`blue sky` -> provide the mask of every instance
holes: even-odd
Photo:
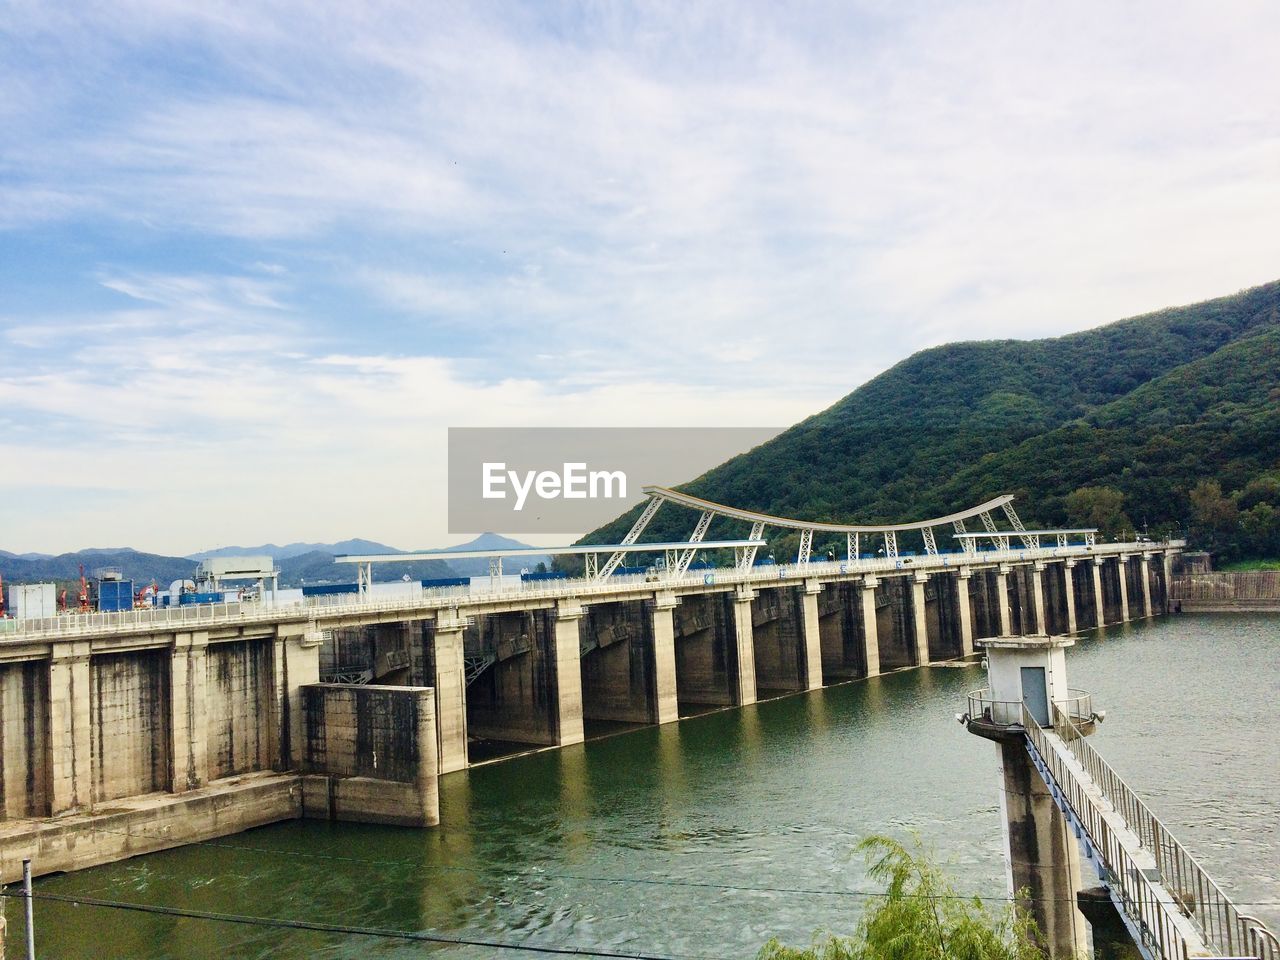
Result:
[[[55,4],[15,1],[0,6],[0,545],[18,552],[122,544],[179,553],[224,543],[372,537],[403,546],[446,543],[443,452],[448,425],[776,425],[808,416],[916,349],[956,339],[1053,335],[1275,279],[1280,273],[1280,74],[1273,61],[1280,11],[1274,4],[693,3]]]

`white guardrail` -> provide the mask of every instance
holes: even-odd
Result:
[[[328,617],[498,604],[528,600],[584,599],[604,595],[624,595],[710,586],[753,585],[828,577],[892,574],[907,570],[938,572],[1003,563],[1140,553],[1184,546],[1183,541],[1060,546],[882,558],[760,565],[743,572],[728,567],[690,572],[678,578],[649,574],[620,575],[601,581],[584,578],[524,582],[519,588],[485,590],[483,586],[423,587],[419,596],[399,596],[375,599],[348,593],[311,597],[289,604],[242,602],[165,607],[106,613],[74,613],[45,618],[0,620],[0,643],[27,642],[92,635],[143,633],[182,627],[323,620]]]

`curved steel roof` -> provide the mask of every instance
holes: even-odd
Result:
[[[1014,499],[1012,495],[1004,495],[969,509],[949,515],[919,522],[883,525],[852,525],[807,521],[770,515],[728,506],[703,499],[668,488],[657,486],[644,486],[643,491],[647,496],[656,497],[701,511],[769,526],[837,533],[876,533],[908,531],[946,525],[998,509]],[[1009,534],[1017,535],[1018,531],[1011,530]]]

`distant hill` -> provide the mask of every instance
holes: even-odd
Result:
[[[34,559],[26,559],[6,552],[0,556],[0,574],[6,583],[41,582],[67,582],[79,580],[81,563],[88,578],[92,579],[100,568],[119,568],[124,578],[147,584],[154,578],[163,588],[176,579],[191,577],[195,564],[187,558],[166,556],[140,552],[129,548],[92,548],[72,553]]]
[[[525,543],[493,533],[483,533],[471,541],[456,546],[438,549],[453,552],[486,549],[517,549],[529,547]],[[455,570],[459,576],[483,576],[488,574],[488,561],[484,558],[448,560],[448,565]],[[540,562],[550,567],[552,558],[548,555],[533,555],[511,559],[505,565],[507,572],[514,573],[523,568],[535,569]]]
[[[172,557],[139,552],[130,548],[90,548],[57,556],[38,554],[16,554],[0,549],[0,574],[6,583],[78,580],[80,564],[91,579],[99,568],[117,567],[125,577],[143,583],[155,578],[163,588],[176,579],[191,577],[199,560],[207,557],[269,555],[276,560],[282,587],[295,587],[307,584],[354,582],[356,575],[354,566],[334,563],[334,556],[345,554],[379,554],[521,548],[527,544],[488,532],[469,542],[451,547],[408,552],[372,540],[352,539],[331,543],[274,545],[268,544],[251,547],[224,547],[184,557]],[[461,576],[482,576],[488,573],[488,561],[482,559],[438,560],[378,564],[374,571],[376,580],[422,579]],[[551,563],[547,555],[538,555],[520,559],[520,564],[508,564],[509,569],[534,568],[540,562]]]
[[[1100,502],[1094,487],[1114,493],[1114,520],[1156,529],[1197,528],[1227,555],[1280,553],[1280,281],[1203,303],[1172,308],[1056,339],[957,343],[919,352],[769,442],[680,486],[708,499],[771,513],[816,520],[879,522],[921,519],[967,507],[998,493],[1014,493],[1025,520],[1051,525],[1078,520],[1086,504]],[[693,525],[689,512],[664,507],[643,539],[684,539]],[[583,538],[589,542],[615,542],[629,527],[639,508]],[[1197,483],[1217,480],[1222,496],[1201,490],[1193,504]],[[727,521],[712,529],[708,537],[742,533]],[[793,538],[782,537],[778,549],[791,550]]]
[[[371,554],[404,552],[375,541],[360,539],[350,539],[333,543],[292,543],[284,545],[266,544],[251,547],[229,546],[190,554],[188,559],[199,560],[215,557],[268,555],[276,558],[277,562],[315,552],[322,552],[330,555],[349,554]]]

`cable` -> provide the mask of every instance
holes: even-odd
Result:
[[[778,893],[795,895],[862,898],[888,897],[887,891],[818,889],[814,888],[765,886],[705,881],[636,877],[616,877],[534,871],[510,874],[516,878],[537,878],[595,883],[648,885],[720,890],[747,893]],[[182,846],[202,846],[270,856],[283,856],[376,866],[387,866],[481,875],[489,872],[481,868],[396,859],[377,859],[232,844],[219,841],[186,841]],[[1074,898],[1018,897],[955,893],[927,895],[934,899],[1008,903],[1013,902],[1075,902]],[[1280,900],[1232,901],[1237,907],[1280,906]],[[98,832],[136,839],[164,839],[135,833],[99,829]]]
[[[32,893],[33,900],[68,903],[73,905],[126,910],[151,914],[282,929],[288,929],[433,943],[457,946],[471,946],[545,954],[609,958],[613,960],[728,960],[722,957],[686,954],[656,954],[588,948],[531,944],[517,944],[496,940],[318,922],[233,914],[148,904],[141,904],[49,893]],[[25,893],[3,890],[0,897],[25,900]]]

